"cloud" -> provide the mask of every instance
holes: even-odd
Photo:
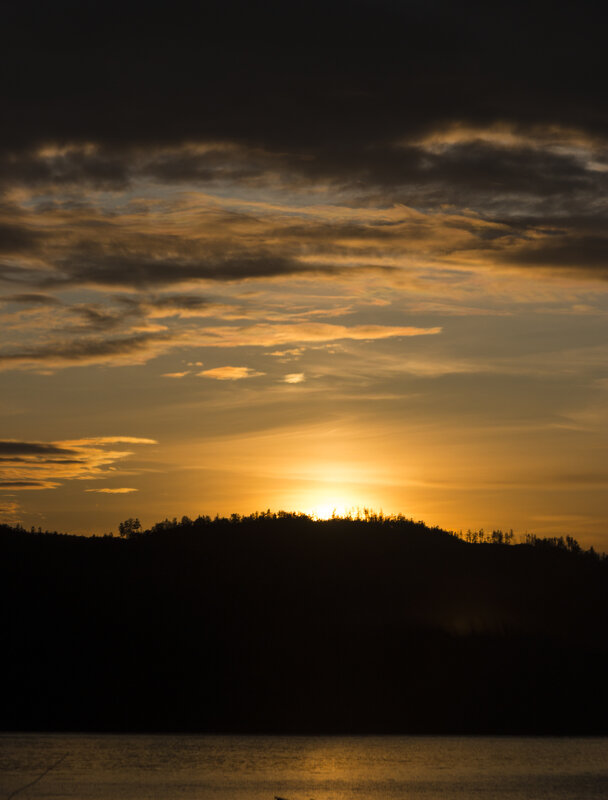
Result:
[[[410,326],[357,325],[351,327],[317,322],[309,322],[281,325],[256,325],[243,327],[231,326],[208,328],[201,330],[201,340],[218,347],[255,346],[269,347],[291,343],[307,342],[326,343],[345,339],[360,340],[373,340],[400,337],[435,335],[441,333],[442,327],[425,328]]]
[[[82,459],[38,458],[39,463],[50,464],[75,464],[84,463]],[[22,463],[27,464],[31,463],[31,457],[23,456],[14,456],[12,457],[4,456],[0,458],[0,463]]]
[[[500,254],[499,258],[504,263],[529,268],[541,268],[555,273],[564,272],[578,275],[587,273],[608,281],[608,236],[594,235],[579,235],[575,232],[555,232],[551,235],[540,236]]]
[[[119,337],[63,339],[51,344],[46,344],[0,353],[0,369],[35,368],[41,365],[54,368],[100,364],[115,365],[142,364],[177,347],[202,347],[221,348],[242,346],[273,347],[288,344],[311,343],[324,343],[344,339],[367,340],[439,334],[442,328],[437,326],[426,328],[410,326],[357,325],[349,326],[318,322],[298,322],[289,324],[260,324],[245,326],[205,326],[182,330],[132,334]]]
[[[182,372],[164,373],[160,376],[163,377],[177,379],[182,378],[190,374],[190,371],[184,371]]]
[[[91,338],[63,341],[0,354],[0,369],[44,364],[48,366],[57,367],[84,364],[108,364],[115,365],[128,363],[133,364],[144,363],[154,356],[166,351],[171,346],[168,335],[143,333],[107,339]]]
[[[74,455],[77,451],[73,449],[60,446],[54,443],[31,442],[12,440],[0,440],[0,454],[7,455],[46,456],[51,454],[56,455]]]
[[[395,130],[393,140],[383,132],[375,143],[358,140],[351,130],[348,141],[309,143],[307,158],[288,141],[279,151],[250,145],[245,136],[240,144],[177,141],[163,146],[156,143],[115,151],[105,157],[123,161],[122,176],[128,176],[128,188],[122,179],[116,190],[131,190],[153,180],[168,193],[178,184],[192,189],[193,185],[272,188],[275,192],[325,183],[334,193],[355,192],[362,197],[384,192],[382,205],[392,201],[430,210],[445,202],[461,208],[473,208],[487,216],[489,210],[510,208],[514,212],[524,201],[563,202],[565,192],[590,206],[604,195],[608,178],[608,160],[605,155],[608,132],[592,133],[572,124],[514,119],[503,124],[493,120],[466,125],[455,109],[451,118],[430,120],[428,126],[407,131],[408,126]],[[47,147],[16,157],[13,152],[3,166],[4,178],[18,185],[24,180],[30,191],[65,192],[81,189],[85,197],[94,178],[84,170],[73,174],[73,186],[65,187],[56,174],[57,152]],[[121,221],[117,218],[97,221],[97,242],[104,241],[105,247],[94,246],[94,240],[82,240],[79,252],[80,267],[67,257],[62,267],[77,279],[83,268],[104,283],[118,278],[103,260],[113,250],[103,231]],[[255,264],[255,252],[245,256],[252,264],[239,266],[225,257],[207,252],[197,265],[185,253],[173,262],[174,269],[222,280],[218,270],[236,280],[247,274],[258,275],[262,268]],[[19,241],[15,252],[38,251],[49,237],[56,238],[56,231],[33,226],[23,218],[8,218],[6,242]],[[130,247],[119,255],[133,267],[133,279],[143,281],[138,266],[150,281],[160,281],[151,258],[148,264]],[[287,262],[274,262],[275,252],[265,252],[272,274],[293,270]],[[215,200],[214,220],[222,226],[231,224],[229,216],[220,212],[221,201]],[[169,237],[147,232],[148,241],[169,241]],[[40,174],[40,186],[28,182],[32,172]],[[103,142],[87,145],[103,152]],[[74,153],[83,147],[76,142],[71,146]],[[261,220],[249,219],[252,228]],[[143,249],[162,253],[159,247]],[[82,212],[75,203],[72,210]]]
[[[0,254],[18,254],[22,252],[31,250],[36,244],[38,237],[37,232],[26,227],[13,224],[0,222]]]
[[[198,315],[206,311],[214,305],[208,298],[197,295],[180,294],[182,295],[167,295],[150,301],[149,305],[153,309],[152,316],[163,316],[180,313],[189,313]]]
[[[248,378],[261,376],[266,373],[257,371],[251,368],[245,367],[223,366],[202,371],[198,373],[199,376],[219,380],[238,380]]]
[[[608,194],[608,125],[602,113],[605,90],[598,67],[605,46],[592,15],[532,14],[517,2],[502,10],[500,27],[488,6],[463,15],[447,0],[430,3],[346,2],[274,4],[257,11],[236,0],[189,7],[187,27],[176,12],[134,5],[120,9],[121,29],[110,47],[90,8],[74,13],[60,0],[56,15],[11,9],[0,60],[10,71],[26,51],[31,57],[3,97],[5,122],[0,133],[0,261],[2,345],[0,369],[27,369],[46,374],[65,367],[139,365],[179,349],[252,346],[275,347],[286,355],[302,346],[439,333],[442,314],[465,315],[488,273],[564,278],[594,285],[608,277],[605,199]],[[378,304],[408,291],[416,325],[407,328]],[[214,29],[213,41],[201,46],[197,31]],[[146,56],[132,50],[133,34],[146,43]],[[350,314],[357,325],[335,325],[338,315]],[[87,85],[87,107],[74,103],[82,93],[81,80]],[[186,377],[176,364],[163,377]],[[79,70],[70,68],[61,53],[70,52]],[[512,60],[512,41],[518,41],[518,59]]]
[[[67,440],[67,443],[77,446],[102,445],[119,443],[134,444],[158,444],[157,440],[149,438],[126,436],[104,436],[102,437],[89,437],[72,440]]]
[[[283,382],[290,384],[296,384],[301,383],[305,381],[305,373],[288,373],[283,378]]]
[[[383,207],[394,202],[436,212],[447,204],[499,221],[558,208],[568,214],[575,204],[601,220],[608,179],[608,126],[603,109],[601,12],[588,3],[580,16],[556,8],[531,14],[522,2],[509,3],[496,25],[495,10],[478,4],[466,15],[446,0],[429,4],[380,2],[276,3],[255,11],[244,0],[188,6],[189,26],[183,26],[184,11],[131,3],[129,13],[110,0],[107,14],[120,13],[121,32],[107,49],[107,34],[89,7],[74,15],[67,0],[59,0],[56,16],[12,9],[0,60],[9,72],[27,47],[31,57],[4,96],[5,123],[0,134],[0,172],[7,199],[0,211],[0,241],[11,258],[1,267],[6,281],[25,281],[26,286],[166,287],[192,281],[242,281],[310,274],[311,263],[304,260],[315,232],[286,249],[266,227],[269,210],[306,191],[322,195],[327,211],[340,197],[346,206]],[[219,195],[213,214],[208,201],[205,218],[220,225],[204,226],[199,208],[177,193],[180,188],[189,195],[202,190]],[[242,202],[269,206],[262,216],[217,210],[231,190]],[[201,47],[198,31],[214,29],[214,38]],[[335,263],[316,261],[316,269],[334,275]],[[134,38],[146,42],[146,57],[131,47]],[[75,110],[85,80],[89,102]],[[71,52],[76,72],[60,54]],[[518,58],[512,59],[512,41],[518,42]]]
[[[9,295],[1,298],[2,302],[7,302],[28,305],[54,306],[60,304],[59,299],[53,296],[37,293],[24,293],[26,294]]]
[[[273,351],[268,354],[269,356],[285,359],[285,357],[299,357],[304,352],[304,348],[288,348],[286,349]]]
[[[272,3],[257,9],[241,1],[180,4],[172,9],[134,2],[128,8],[108,0],[107,18],[121,18],[121,30],[107,49],[108,32],[90,7],[70,16],[71,4],[63,0],[56,5],[56,15],[43,11],[33,20],[26,10],[11,10],[2,61],[5,69],[18,62],[27,41],[37,42],[29,62],[5,94],[6,118],[1,141],[15,150],[78,138],[82,151],[67,158],[56,148],[55,180],[84,165],[92,176],[121,181],[122,171],[111,166],[117,143],[135,152],[142,144],[203,139],[212,151],[215,143],[242,143],[327,161],[330,148],[346,161],[353,144],[375,145],[405,135],[422,137],[433,124],[448,123],[456,116],[474,128],[487,120],[509,119],[557,122],[602,127],[601,8],[588,2],[579,16],[568,7],[537,8],[532,14],[522,2],[509,3],[497,21],[495,9],[477,3],[468,15],[445,0],[428,4],[317,2]],[[98,164],[99,153],[85,144],[96,134],[108,143],[105,158]],[[85,107],[75,107],[85,77],[90,100]],[[201,47],[200,31],[212,30],[214,36]],[[135,40],[146,43],[145,53],[132,47]],[[513,59],[513,40],[518,42],[517,59]],[[73,59],[68,63],[61,55],[69,50]]]
[[[115,494],[126,494],[139,491],[135,488],[125,487],[120,488],[102,488],[86,489],[85,492],[90,493]]]
[[[113,212],[106,197],[83,208],[37,207],[32,195],[10,208],[10,216],[38,234],[31,253],[4,265],[5,279],[33,291],[7,296],[32,300],[30,314],[40,308],[40,317],[12,316],[12,325],[20,327],[20,338],[0,355],[4,368],[43,365],[50,368],[80,364],[140,364],[179,345],[175,333],[182,323],[199,319],[287,321],[295,316],[295,308],[257,307],[245,300],[245,283],[308,281],[317,299],[301,311],[302,318],[329,314],[319,282],[324,280],[358,289],[372,274],[385,287],[437,285],[445,269],[478,274],[513,266],[522,268],[522,273],[553,273],[587,281],[606,278],[606,242],[600,198],[606,196],[608,173],[591,173],[580,155],[560,152],[559,130],[551,134],[558,143],[546,157],[560,160],[560,169],[530,144],[525,154],[521,143],[534,140],[522,127],[509,136],[521,147],[517,152],[494,142],[492,125],[477,130],[482,145],[464,137],[448,144],[419,140],[414,145],[424,150],[424,178],[413,173],[406,188],[418,193],[423,183],[431,194],[413,197],[418,208],[405,206],[404,186],[358,202],[338,192],[334,202],[298,204],[278,195],[274,203],[242,199],[239,192],[219,198],[200,192],[170,194],[156,205],[131,198],[121,214]],[[102,302],[55,303],[58,312],[42,320],[42,312],[49,304],[39,289],[47,287],[66,297],[69,290],[86,288],[102,297]],[[34,333],[35,326],[66,335],[65,340],[44,345]],[[568,186],[559,180],[553,193],[543,190],[534,169],[554,179],[561,173]],[[225,296],[219,299],[193,291],[200,283],[221,285]],[[332,314],[356,314],[364,302],[362,293],[355,301],[332,309]],[[526,182],[531,192],[512,185],[513,175]],[[577,216],[570,214],[565,198],[577,206]],[[564,141],[570,147],[573,135],[563,131]],[[592,146],[582,134],[580,146]],[[32,330],[31,343],[22,334]],[[159,198],[168,189],[158,186]],[[4,311],[5,331],[10,319]],[[479,162],[479,180],[473,163]],[[577,169],[587,176],[579,181]]]
[[[18,522],[21,512],[21,507],[18,502],[4,499],[5,498],[0,498],[0,519],[6,523],[11,524]]]
[[[53,489],[58,487],[62,484],[51,481],[9,481],[0,481],[0,490],[10,489],[17,490],[34,490]]]
[[[119,444],[140,445],[157,443],[153,439],[125,436],[108,436],[106,437],[92,437],[44,443],[7,440],[0,441],[0,453],[4,454],[0,461],[0,489],[27,490],[58,488],[64,481],[105,478],[110,470],[116,475],[114,464],[132,455],[132,451],[112,447]],[[48,455],[66,455],[75,456],[71,458],[53,458]]]
[[[71,332],[77,332],[82,331],[87,332],[91,330],[100,331],[109,331],[120,327],[123,323],[123,317],[119,314],[102,307],[97,304],[77,304],[72,306],[68,309],[70,313],[81,319],[82,325],[73,327]]]
[[[55,272],[41,279],[40,286],[58,289],[87,285],[95,286],[143,288],[168,286],[195,281],[236,281],[294,275],[300,273],[313,275],[320,272],[335,273],[340,269],[332,264],[308,264],[287,256],[280,256],[269,253],[242,253],[236,256],[188,257],[176,255],[170,258],[112,252],[84,253],[72,252],[55,261]]]

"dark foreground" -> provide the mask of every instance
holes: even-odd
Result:
[[[124,539],[60,536],[1,529],[0,583],[5,676],[1,688],[0,723],[4,730],[180,731],[296,733],[608,733],[608,562],[573,547],[466,543],[442,531],[404,520],[314,522],[305,518],[265,516],[238,521],[188,521]]]

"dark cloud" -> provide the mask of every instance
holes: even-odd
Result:
[[[42,458],[36,457],[35,464],[59,464],[63,465],[68,464],[72,465],[75,464],[82,464],[87,463],[81,459],[62,459]],[[25,464],[30,466],[34,465],[30,457],[19,456],[13,457],[0,457],[0,463],[6,463],[15,464],[13,463]]]
[[[603,225],[608,184],[605,149],[608,138],[608,117],[605,112],[604,27],[599,4],[508,3],[398,2],[391,0],[315,0],[253,4],[238,0],[162,3],[60,0],[56,3],[9,4],[3,19],[5,35],[0,55],[0,69],[11,76],[3,93],[0,130],[0,185],[7,195],[15,185],[38,194],[18,212],[6,206],[0,226],[0,281],[21,287],[66,289],[83,286],[155,289],[197,280],[222,281],[340,272],[334,264],[301,259],[306,252],[342,253],[342,244],[330,242],[344,234],[358,241],[377,240],[368,253],[372,267],[379,239],[397,240],[403,233],[354,225],[302,228],[302,248],[286,241],[288,231],[254,241],[219,224],[216,240],[197,241],[192,231],[177,235],[116,229],[123,208],[115,199],[128,188],[141,192],[141,218],[147,213],[146,199],[171,185],[206,187],[231,184],[289,190],[327,183],[343,201],[364,206],[402,204],[422,211],[448,207],[474,213],[497,225],[475,231],[478,250],[499,238],[505,251],[513,236],[512,255],[498,254],[496,261],[598,274],[605,270],[604,244],[573,218],[552,242],[519,242],[545,218],[573,213]],[[90,305],[77,308],[84,330],[114,330],[121,324],[118,314]],[[92,188],[111,197],[94,202]],[[450,138],[455,128],[466,134]]]
[[[221,181],[248,182],[269,174],[274,174],[291,166],[279,155],[244,146],[236,147],[212,147],[201,152],[187,146],[180,149],[157,153],[153,150],[147,158],[143,157],[135,172],[166,183],[201,183],[210,184]],[[290,170],[297,174],[301,169]]]
[[[0,481],[0,488],[5,489],[42,488],[40,489],[52,488],[47,481]]]
[[[61,305],[60,301],[56,298],[50,295],[35,293],[26,293],[22,294],[5,296],[1,299],[5,302],[9,302],[27,305],[39,305],[43,306],[48,305]]]
[[[36,232],[22,226],[0,222],[0,253],[7,254],[17,254],[26,251],[31,250],[35,244],[38,237]]]
[[[201,258],[155,258],[151,256],[101,252],[80,255],[76,252],[54,262],[58,274],[42,280],[41,285],[58,288],[87,284],[103,286],[122,286],[136,288],[147,288],[157,286],[168,286],[191,280],[236,281],[254,278],[285,276],[302,273],[335,273],[339,271],[334,265],[311,265],[293,258],[262,252]]]
[[[567,236],[557,235],[553,237],[548,237],[540,241],[534,241],[507,251],[502,256],[503,262],[525,267],[547,268],[554,270],[572,271],[578,273],[587,272],[596,277],[608,280],[608,236],[579,236],[571,234]]]
[[[0,353],[0,364],[40,362],[85,362],[131,354],[146,351],[154,341],[162,342],[169,337],[156,334],[145,334],[141,333],[112,339],[83,339],[44,345],[10,353]],[[2,443],[0,443],[0,452],[2,452]],[[72,451],[56,451],[68,453]]]
[[[0,440],[0,453],[4,455],[30,455],[34,456],[43,455],[67,455],[76,454],[74,450],[50,444],[37,442],[28,442],[9,440]]]
[[[561,150],[557,147],[538,148],[534,129],[529,129],[519,144],[502,145],[479,139],[447,146],[436,152],[423,144],[389,141],[366,145],[345,141],[327,146],[309,158],[287,149],[280,152],[261,152],[246,146],[206,150],[189,147],[134,152],[129,148],[112,156],[117,170],[120,163],[121,180],[113,188],[125,188],[129,182],[151,178],[160,182],[210,185],[221,182],[279,185],[286,190],[303,182],[332,182],[339,188],[364,195],[380,190],[385,191],[384,202],[400,202],[418,207],[427,207],[445,203],[495,212],[506,204],[511,207],[535,197],[544,203],[553,202],[566,194],[583,204],[604,196],[608,188],[608,171],[591,167],[578,153]],[[15,167],[11,173],[4,172],[4,182],[31,184],[30,173],[39,171],[41,186],[61,187],[62,181],[46,173],[47,156],[30,154],[21,157],[21,172]],[[34,232],[18,226],[6,226],[5,247],[8,251],[33,249]],[[74,185],[85,187],[95,183],[98,178],[83,165],[70,177]],[[109,219],[96,221],[100,228],[109,224]],[[47,210],[55,207],[47,201]],[[2,232],[0,228],[0,250],[2,246]]]
[[[165,309],[200,310],[209,306],[210,302],[207,298],[197,295],[168,295],[149,301],[150,305],[155,308]]]
[[[510,198],[512,206],[530,197],[549,198],[566,192],[596,196],[601,195],[608,187],[608,177],[606,173],[589,171],[574,155],[563,155],[528,147],[498,146],[475,142],[449,147],[441,154],[421,153],[413,171],[400,175],[396,158],[396,171],[393,177],[394,183],[422,185],[434,191],[434,199],[439,199],[462,206],[479,205],[482,199],[493,199],[493,206]],[[386,183],[389,179],[390,172],[387,168]]]
[[[598,3],[560,4],[514,2],[500,5],[472,2],[398,3],[380,0],[266,2],[262,5],[230,1],[158,3],[79,3],[61,0],[57,3],[11,4],[3,20],[6,33],[1,54],[7,74],[13,75],[4,92],[5,117],[0,140],[9,151],[38,142],[101,139],[110,144],[213,140],[244,142],[271,149],[315,156],[344,142],[366,146],[417,132],[454,118],[478,122],[515,118],[523,122],[550,121],[604,131],[604,28]]]
[[[85,185],[90,188],[117,190],[126,188],[129,181],[129,163],[125,153],[107,153],[102,149],[98,152],[96,147],[92,153],[88,148],[75,146],[57,150],[28,151],[17,153],[7,153],[0,160],[1,182],[5,184],[17,183],[29,187],[35,187],[52,185],[65,188],[73,184]]]
[[[78,304],[69,309],[70,313],[80,318],[83,322],[82,329],[86,331],[91,330],[101,330],[105,331],[115,329],[123,324],[124,318],[122,314],[111,311],[96,304]]]

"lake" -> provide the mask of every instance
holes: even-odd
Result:
[[[504,800],[593,800],[608,797],[608,738],[374,736],[364,737],[303,737],[168,735],[19,734],[0,734],[0,797],[45,800],[238,800],[272,800],[276,796],[292,800]]]

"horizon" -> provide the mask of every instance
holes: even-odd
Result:
[[[503,530],[499,528],[456,530],[426,523],[401,514],[386,514],[381,510],[357,507],[339,513],[336,508],[325,508],[321,513],[296,510],[274,509],[257,510],[246,514],[233,513],[227,514],[200,514],[192,518],[186,515],[158,520],[153,523],[142,523],[139,517],[129,517],[118,523],[115,530],[95,531],[64,531],[40,526],[27,529],[19,522],[1,524],[12,530],[37,535],[48,535],[73,536],[81,538],[120,538],[124,540],[131,538],[179,528],[186,528],[228,523],[229,525],[268,522],[280,524],[289,523],[295,520],[316,523],[364,523],[368,525],[386,525],[406,528],[421,528],[431,534],[436,532],[447,535],[469,544],[485,544],[514,546],[519,545],[546,546],[603,559],[608,557],[608,553],[590,546],[586,548],[574,537],[567,533],[549,536],[538,536],[533,531],[517,532],[511,528]]]

